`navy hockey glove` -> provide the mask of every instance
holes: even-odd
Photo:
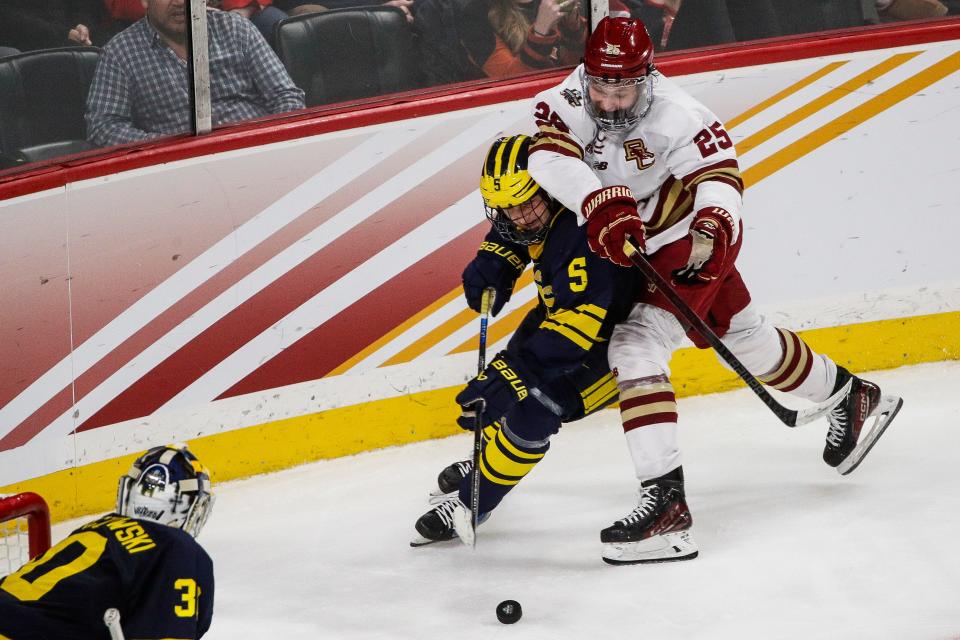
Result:
[[[506,352],[499,352],[481,374],[472,379],[456,397],[456,402],[461,406],[462,414],[456,421],[461,428],[471,431],[475,429],[477,409],[483,410],[485,422],[499,421],[516,405],[528,400],[534,381],[531,374],[523,367],[510,359]]]
[[[691,225],[690,232],[692,243],[690,256],[685,266],[672,272],[674,283],[690,285],[706,284],[716,279],[723,271],[728,248],[734,233],[732,216],[726,210],[719,207],[707,207],[697,212]]]
[[[512,295],[515,282],[524,269],[528,260],[526,256],[519,254],[511,246],[491,241],[483,241],[476,256],[467,266],[462,275],[462,279],[465,297],[469,307],[479,313],[483,290],[492,286],[497,292],[490,312],[495,317]]]
[[[587,227],[588,245],[594,253],[619,265],[627,267],[632,265],[623,248],[627,236],[631,237],[642,253],[644,249],[644,225],[638,212],[637,203],[628,187],[624,186],[613,186],[600,189],[589,194],[583,202],[582,211]]]

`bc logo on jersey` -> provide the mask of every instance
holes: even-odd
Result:
[[[625,152],[625,157],[627,161],[635,160],[639,170],[644,170],[653,166],[655,159],[654,154],[648,151],[645,144],[642,139],[632,139],[624,142],[623,145]]]

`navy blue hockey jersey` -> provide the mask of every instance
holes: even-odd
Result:
[[[118,608],[126,637],[141,639],[199,639],[208,629],[212,618],[214,587],[213,567],[210,557],[190,535],[181,530],[153,522],[109,514],[77,529],[47,552],[0,581],[0,636],[15,640],[110,639],[102,618],[106,608]]]

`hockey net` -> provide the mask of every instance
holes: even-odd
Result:
[[[37,494],[29,492],[6,496],[0,495],[0,577],[13,572],[29,560],[41,554],[49,548],[51,537],[49,509],[42,497]]]

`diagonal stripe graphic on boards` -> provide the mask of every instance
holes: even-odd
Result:
[[[914,58],[923,52],[917,51],[898,54],[887,59],[836,87],[830,91],[764,128],[736,144],[737,153],[742,155],[814,114],[845,97],[890,71]]]
[[[449,320],[439,325],[428,333],[422,338],[413,343],[390,359],[386,361],[383,365],[396,364],[412,360],[424,353],[463,326],[474,322],[477,317],[476,312],[467,308]],[[532,270],[528,269],[521,274],[515,285],[516,291],[534,281]],[[492,322],[491,326],[502,323],[505,318],[497,322]],[[456,291],[459,295],[462,290]]]
[[[728,130],[739,125],[803,89],[849,62],[844,60],[830,63],[754,106],[725,123]]]
[[[806,135],[779,151],[755,164],[741,174],[746,187],[752,186],[786,166],[833,140],[873,117],[921,91],[933,84],[960,70],[960,52],[956,52],[904,81],[883,92]]]

